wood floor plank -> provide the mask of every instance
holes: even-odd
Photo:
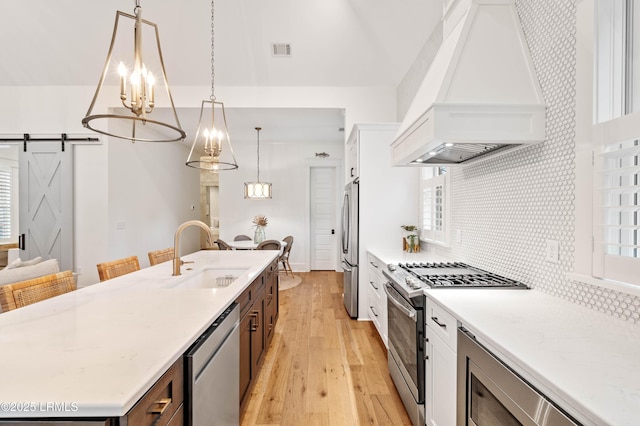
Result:
[[[297,273],[303,279],[300,285],[280,292],[280,316],[274,332],[274,337],[268,349],[242,419],[242,426],[308,425],[329,426],[376,425],[411,425],[410,421],[388,373],[386,349],[377,335],[377,331],[370,321],[359,321],[349,318],[342,300],[342,274],[329,271],[316,271],[309,273]]]
[[[323,337],[310,337],[309,344],[308,383],[308,387],[305,404],[306,413],[327,413],[329,409],[328,401],[327,366],[324,349],[325,345]]]
[[[352,387],[351,370],[345,362],[342,350],[326,350],[327,362],[328,386],[328,394],[329,404],[331,408],[329,412],[330,420],[332,425],[354,425],[359,424],[356,404],[353,397]]]
[[[272,348],[272,352],[278,352],[270,369],[267,369],[268,365],[264,365],[259,378],[264,379],[265,387],[260,387],[256,386],[250,400],[249,406],[255,402],[259,409],[256,422],[260,424],[280,424],[288,386],[288,380],[289,368],[291,364],[291,353],[286,343],[281,343],[280,345]],[[277,343],[275,336],[272,343]]]
[[[400,413],[405,413],[405,411],[399,396],[395,395],[383,394],[385,395],[372,395],[371,399],[375,415],[376,420],[379,425],[400,426],[412,426],[410,419],[405,415],[400,415]]]

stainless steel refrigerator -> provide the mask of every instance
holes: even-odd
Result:
[[[350,317],[355,318],[358,316],[358,267],[359,262],[358,255],[358,219],[359,215],[358,206],[358,191],[359,187],[357,179],[346,185],[345,190],[342,208],[342,266],[344,270],[344,290],[343,297],[345,306]]]

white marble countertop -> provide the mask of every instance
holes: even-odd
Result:
[[[182,276],[172,277],[172,262],[167,262],[0,315],[0,364],[3,370],[0,382],[0,418],[37,417],[115,417],[124,415],[220,314],[265,268],[278,255],[278,251],[225,251],[205,250],[181,258],[196,262],[182,265]],[[176,284],[205,267],[227,267],[244,268],[238,280],[228,287],[212,289],[180,288]]]
[[[492,290],[477,289],[441,290],[426,290],[428,297],[434,299],[453,315],[490,350],[578,420],[587,425],[637,425],[640,420],[640,327],[622,321],[535,290]]]

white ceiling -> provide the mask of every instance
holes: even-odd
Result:
[[[398,85],[441,17],[442,0],[216,0],[215,5],[215,86],[353,86]],[[0,5],[0,86],[63,85],[96,85],[104,64],[117,9],[132,15],[135,0],[28,0],[1,0]],[[141,0],[144,18],[158,24],[168,81],[171,85],[210,86],[211,32],[211,2],[202,0]],[[270,48],[273,42],[292,43],[292,58],[273,58]],[[248,112],[242,126],[251,129],[259,124],[254,112]],[[279,116],[268,119],[285,127],[288,121]],[[320,116],[338,118],[343,122],[338,110]],[[316,123],[306,117],[303,122],[313,127]],[[328,128],[335,127],[335,122],[322,124]]]

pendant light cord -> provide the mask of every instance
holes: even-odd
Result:
[[[211,3],[211,93],[210,100],[215,101],[214,85],[215,75],[214,52],[214,20],[215,16],[214,11],[214,0],[212,0]]]
[[[257,131],[257,182],[260,182],[259,173],[260,155],[260,151],[259,146],[260,138],[259,134],[260,134],[261,127],[257,127],[255,128]]]

